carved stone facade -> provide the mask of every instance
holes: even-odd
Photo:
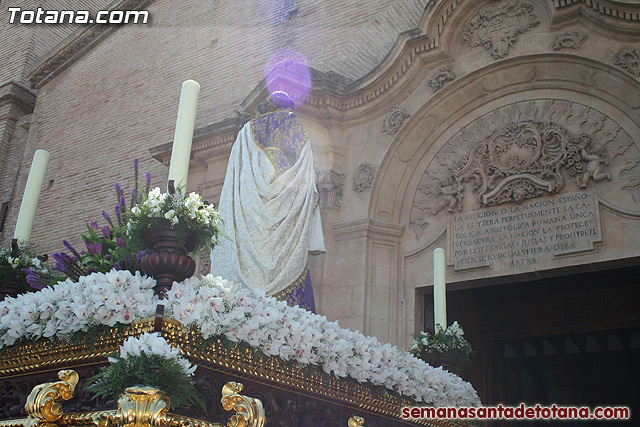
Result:
[[[451,71],[449,66],[440,69],[427,83],[431,88],[435,92],[442,88],[447,81],[451,81],[455,79],[455,74]]]
[[[515,103],[493,111],[461,129],[438,153],[420,181],[412,204],[413,208],[409,224],[417,239],[421,239],[424,231],[433,222],[431,218],[438,215],[448,215],[461,210],[470,210],[507,203],[518,203],[568,190],[582,190],[603,185],[616,194],[626,194],[626,207],[640,209],[640,152],[632,137],[613,119],[590,107],[575,102],[548,99]],[[614,202],[613,195],[602,194],[604,198]]]
[[[639,50],[624,46],[621,50],[616,53],[615,58],[614,64],[626,70],[637,77],[640,77],[640,55]]]
[[[279,22],[268,20],[261,7],[240,7],[230,2],[200,2],[197,10],[184,0],[147,2],[127,0],[116,4],[152,10],[153,22],[145,26],[125,25],[103,29],[93,26],[53,51],[30,71],[19,71],[33,87],[18,90],[29,102],[0,93],[0,117],[11,118],[0,131],[5,162],[0,183],[8,208],[2,240],[9,243],[34,149],[48,149],[52,154],[45,181],[56,184],[42,192],[32,239],[44,251],[59,251],[62,239],[78,239],[85,221],[110,208],[104,195],[115,182],[131,182],[130,157],[139,157],[142,170],[151,170],[156,186],[166,180],[180,84],[189,77],[201,84],[189,179],[190,191],[198,191],[205,199],[218,202],[233,141],[242,124],[252,117],[274,81],[296,95],[296,112],[309,135],[314,156],[327,253],[309,261],[318,311],[330,319],[406,348],[425,324],[423,305],[433,283],[432,251],[438,246],[447,249],[447,282],[453,289],[482,287],[571,274],[578,270],[611,269],[639,265],[640,213],[640,4],[610,0],[587,1],[503,0],[480,2],[457,0],[380,0],[372,8],[338,0],[283,2]],[[264,65],[283,48],[303,52],[309,65],[310,87],[301,85],[298,78],[265,71]],[[12,46],[21,46],[40,39],[31,36]],[[175,32],[162,31],[169,25],[190,30]],[[198,271],[207,273],[206,253]],[[96,164],[110,164],[96,173]],[[0,82],[0,89],[16,86]]]
[[[572,32],[565,32],[561,34],[556,34],[555,39],[552,46],[552,49],[559,50],[564,48],[579,49],[581,45],[587,38],[586,34],[579,32],[576,31]]]
[[[342,192],[346,177],[346,175],[330,170],[318,170],[316,173],[316,183],[320,198],[320,207],[334,207],[338,208],[341,207],[342,201]]]
[[[360,193],[364,192],[366,189],[371,187],[374,177],[374,167],[366,162],[359,165],[354,176],[353,183],[353,190]]]
[[[491,55],[494,59],[500,59],[508,54],[516,41],[516,36],[539,24],[537,17],[533,12],[533,5],[528,2],[519,2],[515,0],[506,0],[499,3],[483,7],[480,11],[477,18],[466,26],[462,33],[462,41],[468,47],[481,46],[490,51]]]
[[[406,109],[400,106],[395,106],[383,121],[382,128],[381,132],[391,135],[396,134],[400,129],[405,120],[410,116]]]

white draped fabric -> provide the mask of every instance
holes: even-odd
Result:
[[[265,149],[255,141],[250,122],[241,129],[232,148],[218,210],[224,222],[224,232],[228,238],[222,237],[211,253],[211,273],[255,289],[262,289],[269,295],[276,294],[294,283],[305,270],[309,250],[324,250],[324,246],[317,206],[317,196],[311,146],[305,134],[305,141],[294,164],[279,176]],[[310,247],[310,234],[315,227],[313,247]]]

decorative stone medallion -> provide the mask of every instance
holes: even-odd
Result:
[[[638,50],[627,47],[623,47],[619,52],[615,54],[614,64],[619,66],[637,77],[640,77],[640,55]]]
[[[366,162],[359,165],[357,170],[354,176],[353,187],[354,191],[362,193],[366,189],[371,187],[374,177],[374,170],[373,166]]]
[[[499,59],[507,55],[516,41],[516,36],[539,23],[536,15],[532,13],[533,5],[527,2],[520,3],[516,0],[506,0],[497,4],[493,4],[483,7],[480,11],[478,17],[464,28],[462,34],[462,42],[468,47],[481,46],[490,51],[493,58]]]
[[[383,121],[382,128],[381,132],[391,135],[396,134],[400,129],[403,123],[406,118],[410,117],[410,114],[403,107],[399,106],[395,106],[388,114]]]

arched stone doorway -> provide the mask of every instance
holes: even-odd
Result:
[[[535,282],[543,278],[638,264],[640,252],[636,242],[640,231],[640,98],[637,81],[609,65],[569,55],[537,55],[512,59],[482,69],[448,86],[409,118],[387,153],[374,183],[369,213],[375,223],[402,228],[396,243],[384,246],[397,260],[397,270],[383,273],[398,280],[397,344],[408,347],[412,335],[430,324],[429,308],[433,273],[432,250],[439,246],[447,249],[447,281],[451,291],[522,282]],[[475,365],[471,380],[488,383],[482,376],[487,368],[483,355]],[[383,245],[372,239],[370,250],[382,252]],[[481,352],[488,343],[479,342]],[[376,269],[370,268],[375,282]],[[456,308],[448,306],[451,316]]]

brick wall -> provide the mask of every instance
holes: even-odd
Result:
[[[413,0],[368,2],[316,1],[306,0],[295,2],[295,8],[286,8],[287,2],[279,2],[278,17],[270,11],[269,1],[205,2],[156,0],[148,7],[152,24],[123,26],[39,91],[22,163],[22,169],[2,240],[7,242],[13,229],[33,152],[39,148],[50,150],[51,158],[45,181],[54,184],[42,192],[32,238],[45,251],[61,249],[61,239],[68,239],[77,243],[85,221],[99,219],[101,210],[110,211],[114,203],[112,187],[115,180],[130,188],[133,157],[141,158],[141,171],[150,170],[154,175],[154,183],[160,185],[166,178],[166,168],[150,157],[149,148],[172,141],[181,82],[192,78],[202,84],[196,127],[204,126],[227,118],[264,76],[264,65],[273,54],[284,48],[297,50],[306,56],[311,66],[323,71],[334,70],[354,79],[363,76],[382,60],[395,41],[398,33],[416,27],[422,12],[422,1]],[[11,52],[10,57],[24,64],[33,62],[34,58],[53,44],[47,42],[49,35],[60,36],[61,29],[46,27],[36,37],[33,28],[10,27],[18,36],[38,42],[30,60],[21,57],[23,50]]]

